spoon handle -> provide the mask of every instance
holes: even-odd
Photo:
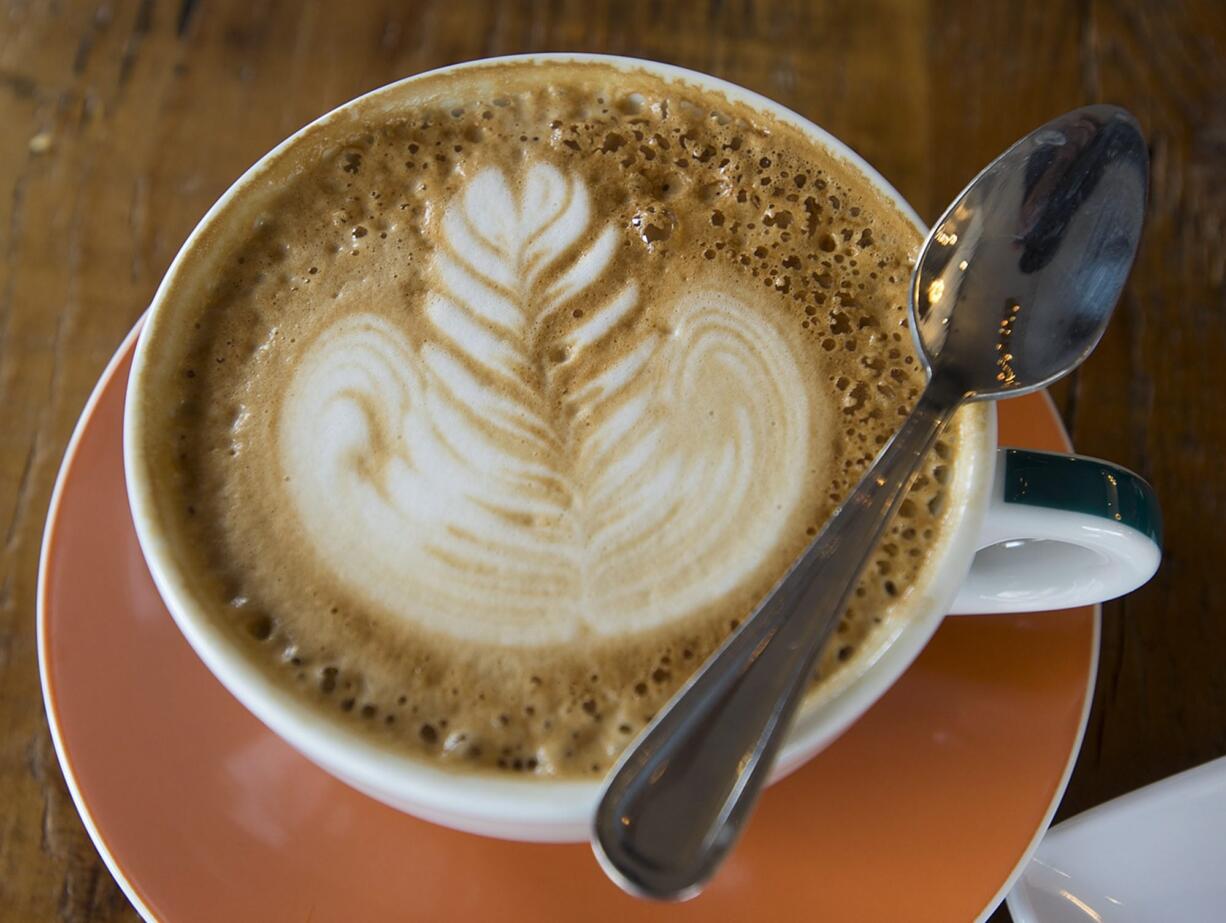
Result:
[[[694,895],[708,880],[736,840],[769,773],[778,747],[807,686],[822,646],[841,617],[862,570],[907,491],[927,451],[966,394],[938,369],[907,419],[839,509],[758,609],[669,703],[624,756],[609,778],[594,820],[594,850],[607,873],[629,892],[658,899],[683,899]]]

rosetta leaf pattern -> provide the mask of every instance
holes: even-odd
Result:
[[[639,284],[612,271],[623,232],[596,219],[586,184],[546,163],[528,166],[517,188],[495,168],[476,174],[444,209],[422,312],[426,331],[413,340],[354,289],[342,317],[311,345],[286,394],[279,439],[291,498],[323,564],[355,593],[387,612],[454,636],[517,644],[558,643],[587,630],[607,635],[650,628],[698,611],[754,573],[794,512],[811,459],[813,412],[789,347],[778,331],[727,290],[700,287],[663,305],[644,305]],[[650,307],[668,324],[634,323]],[[601,349],[617,331],[619,350]]]
[[[518,202],[504,176],[492,168],[476,175],[442,219],[442,243],[433,262],[439,288],[426,298],[425,312],[433,325],[432,345],[424,352],[434,386],[457,403],[464,416],[494,444],[490,450],[505,450],[507,441],[522,440],[538,459],[544,453],[554,476],[564,471],[569,440],[557,407],[549,370],[540,371],[540,357],[560,348],[573,360],[638,306],[637,284],[628,281],[611,299],[593,309],[585,299],[588,321],[565,343],[545,343],[548,319],[582,296],[607,271],[618,237],[611,226],[590,239],[591,205],[587,187],[549,165],[535,164],[527,173]],[[561,505],[573,502],[573,486],[555,478]]]

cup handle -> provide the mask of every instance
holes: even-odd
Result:
[[[1087,457],[1005,448],[998,455],[991,499],[970,571],[951,608],[951,614],[1023,612],[1070,608],[1098,603],[1130,592],[1151,579],[1161,558],[1161,514],[1152,487],[1136,474],[1110,463]]]

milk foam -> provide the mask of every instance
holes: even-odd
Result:
[[[810,396],[788,342],[762,317],[725,290],[696,288],[662,309],[669,332],[648,331],[615,362],[572,372],[639,304],[634,280],[584,316],[584,322],[552,348],[543,323],[555,312],[569,312],[608,268],[617,233],[592,215],[586,184],[548,164],[528,164],[519,189],[497,168],[480,171],[444,209],[441,240],[421,309],[431,327],[419,346],[380,313],[362,310],[367,294],[359,284],[342,293],[341,318],[308,349],[287,390],[279,423],[280,458],[288,494],[319,557],[349,590],[397,617],[454,637],[515,645],[567,643],[586,630],[605,635],[653,629],[719,599],[760,564],[800,501],[812,446],[825,440],[810,428]],[[552,353],[559,361],[541,371],[536,357]],[[570,370],[564,394],[557,380]]]
[[[852,169],[791,126],[706,90],[595,64],[510,64],[424,79],[386,92],[306,131],[207,227],[150,324],[143,453],[165,533],[201,605],[244,657],[320,714],[389,747],[450,766],[572,777],[597,775],[767,593],[849,490],[917,396],[923,380],[905,325],[906,280],[919,235]],[[946,498],[963,475],[957,422],[929,460],[861,580],[818,670],[823,695],[870,661],[911,608],[928,557],[945,537]]]

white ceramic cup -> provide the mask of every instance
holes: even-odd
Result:
[[[1139,477],[1109,464],[1089,459],[997,448],[994,407],[981,403],[964,408],[960,447],[952,463],[950,519],[917,584],[911,587],[908,617],[880,630],[871,655],[859,658],[859,670],[827,683],[805,702],[780,756],[774,777],[782,776],[819,752],[872,705],[914,660],[947,613],[1012,612],[1064,608],[1098,602],[1126,593],[1148,580],[1159,563],[1160,520],[1151,489]],[[125,463],[128,489],[138,537],[155,581],[172,616],[199,656],[230,692],[272,730],[320,766],[356,788],[396,808],[457,829],[512,839],[565,842],[586,839],[601,782],[557,781],[457,772],[374,745],[273,683],[208,619],[165,538],[142,448],[143,394],[158,385],[147,370],[150,337],[142,334],[136,350],[125,418]],[[809,121],[767,99],[718,79],[667,65],[626,58],[586,55],[525,55],[501,60],[597,61],[711,89],[795,127],[858,170],[921,229],[920,220],[889,184],[849,148]],[[340,107],[288,139],[244,174],[215,204],[181,249],[154,299],[144,334],[167,312],[167,293],[176,279],[190,270],[194,251],[208,230],[224,227],[235,200],[254,193],[265,164],[306,132],[333,119],[356,103],[396,95],[424,74],[383,88]],[[435,77],[498,59],[490,59],[429,72]]]

